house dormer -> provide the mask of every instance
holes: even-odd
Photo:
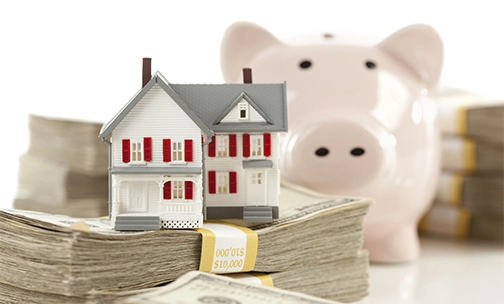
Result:
[[[245,123],[249,122],[258,123],[272,123],[272,121],[260,107],[244,92],[241,92],[237,97],[223,113],[213,124],[228,123]]]

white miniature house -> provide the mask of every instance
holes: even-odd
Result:
[[[144,59],[143,87],[119,112],[114,118],[104,125],[99,135],[102,140],[109,144],[109,215],[116,230],[153,230],[161,228],[177,229],[201,227],[204,219],[236,218],[251,222],[269,222],[278,217],[278,200],[280,180],[278,165],[279,153],[279,132],[287,132],[287,117],[285,84],[252,84],[250,70],[244,69],[245,83],[213,85],[199,84],[171,84],[158,72],[150,77],[150,59]]]

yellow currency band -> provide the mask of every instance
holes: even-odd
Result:
[[[241,272],[248,272],[253,270],[254,268],[257,256],[258,240],[257,233],[250,229],[228,223],[220,222],[208,221],[210,222],[230,226],[237,229],[242,231],[246,236],[246,246],[245,261]],[[195,230],[201,233],[202,237],[202,250],[199,270],[205,272],[211,272],[212,268],[212,264],[214,259],[216,237],[214,233],[210,230],[205,228],[196,228]]]
[[[212,268],[213,257],[215,249],[215,236],[213,232],[205,228],[198,228],[194,229],[201,233],[202,237],[202,246],[199,270],[205,272],[210,272]]]
[[[471,140],[466,138],[465,140],[464,138],[464,157],[465,167],[468,172],[473,172],[476,168],[476,147],[474,141]]]
[[[253,273],[253,272],[249,274],[260,280],[262,285],[266,286],[270,286],[273,287],[274,285],[273,280],[270,275],[263,273]]]
[[[465,107],[460,107],[457,109],[456,116],[456,129],[459,135],[463,135],[467,133],[467,108]]]
[[[457,229],[457,237],[463,239],[467,238],[468,236],[470,220],[471,213],[470,215],[470,211],[464,208],[460,208]]]
[[[87,224],[83,221],[78,221],[70,226],[71,229],[77,231],[91,232]]]
[[[462,186],[463,180],[461,175],[459,174],[453,174],[453,177],[451,185],[450,198],[450,204],[455,205],[459,205],[461,204],[462,194]]]

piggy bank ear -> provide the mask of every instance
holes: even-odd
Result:
[[[443,44],[437,32],[430,26],[421,24],[417,24],[402,29],[394,33],[377,45],[404,64],[420,77],[425,83],[428,89],[433,88],[438,82],[441,74],[443,62]]]
[[[239,79],[242,70],[258,52],[271,45],[279,43],[279,40],[269,32],[263,28],[255,24],[248,22],[237,22],[228,27],[224,35],[221,45],[221,69],[225,82],[233,82]]]

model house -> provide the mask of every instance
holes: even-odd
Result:
[[[250,70],[244,69],[245,83],[213,85],[199,84],[170,84],[159,71],[150,77],[150,60],[144,60],[143,88],[101,129],[99,137],[109,145],[109,215],[116,230],[152,230],[162,228],[176,229],[201,227],[204,219],[238,218],[250,222],[269,222],[278,217],[278,200],[280,180],[278,165],[279,151],[279,132],[287,131],[286,89],[285,84],[252,84]]]

